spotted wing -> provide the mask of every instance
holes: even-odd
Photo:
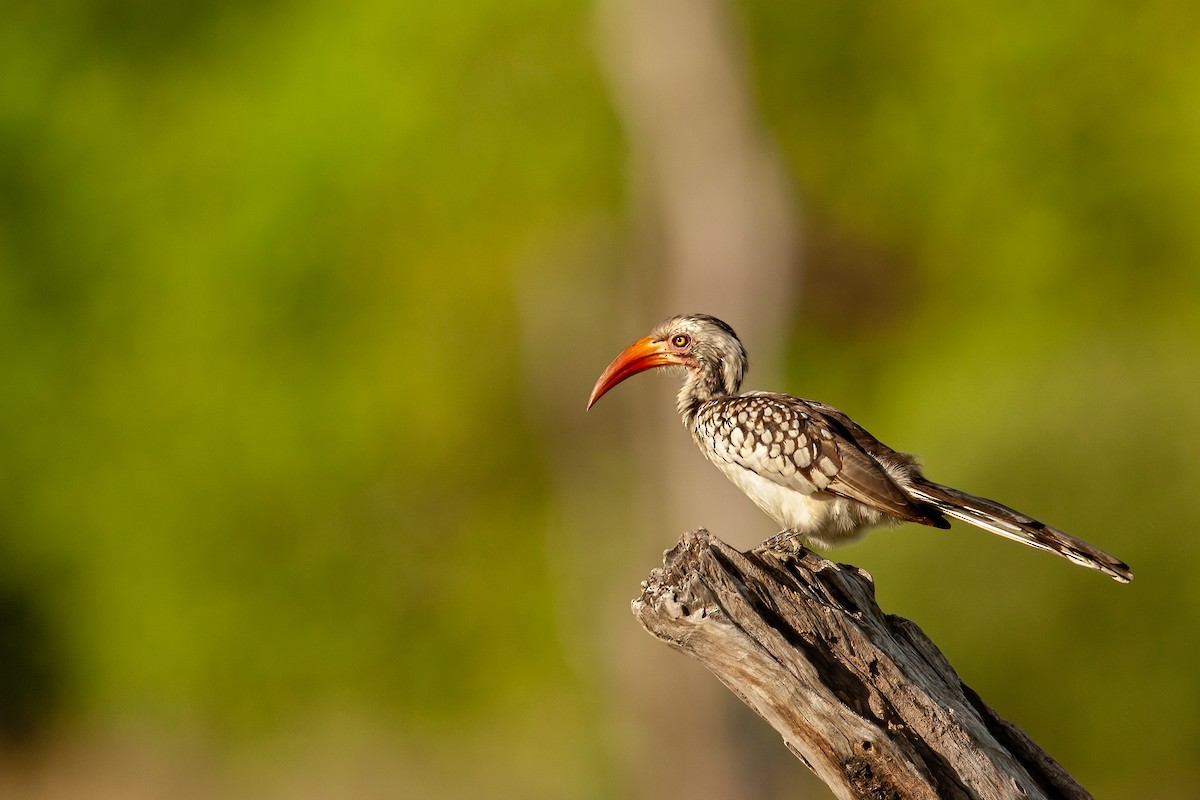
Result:
[[[714,455],[743,467],[788,488],[806,494],[821,491],[851,499],[899,518],[945,528],[949,525],[935,508],[912,500],[878,459],[892,453],[900,467],[912,463],[880,443],[836,409],[785,395],[766,393],[752,393],[730,398],[723,398],[706,403],[697,416],[697,436],[710,438]]]

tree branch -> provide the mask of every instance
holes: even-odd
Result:
[[[1090,798],[1057,763],[1016,727],[1002,719],[963,683],[938,649],[911,621],[882,613],[875,601],[873,581],[865,571],[834,563],[806,550],[794,555],[764,547],[742,554],[703,530],[687,533],[665,555],[663,568],[653,570],[631,608],[648,632],[696,658],[781,734],[787,747],[822,779],[839,798]]]

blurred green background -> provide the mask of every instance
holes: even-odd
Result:
[[[674,383],[641,379],[582,416],[590,384],[616,352],[668,313],[720,310],[701,281],[676,295],[655,243],[664,215],[645,206],[655,158],[637,155],[638,123],[621,99],[622,2],[388,3],[59,1],[5,6],[0,52],[0,795],[51,800],[70,797],[649,797],[657,783],[713,762],[729,774],[695,797],[828,797],[764,726],[686,660],[649,639],[627,612],[638,585],[682,529],[708,524],[728,539],[775,532],[749,508],[750,531],[716,529],[717,506],[746,502],[732,492],[706,498],[685,517],[630,512],[655,501],[635,463],[656,457],[646,430],[691,448],[670,414]],[[775,373],[751,372],[750,388],[783,389],[839,405],[888,443],[923,454],[932,478],[990,495],[1073,531],[1129,561],[1138,578],[1128,587],[983,534],[912,529],[878,534],[834,556],[872,571],[883,607],[920,623],[974,688],[1100,797],[1190,797],[1200,779],[1199,542],[1192,511],[1200,480],[1200,13],[1185,4],[805,4],[753,0],[733,5],[701,4],[723,24],[749,118],[778,155],[798,233],[784,333],[748,348],[777,351]],[[649,50],[688,49],[692,29],[668,24],[652,33]],[[673,721],[705,706],[709,740]],[[660,694],[654,689],[690,682],[712,695]]]

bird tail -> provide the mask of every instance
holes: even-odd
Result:
[[[929,503],[946,515],[1031,547],[1056,554],[1077,564],[1097,570],[1122,583],[1132,581],[1133,574],[1124,562],[1082,540],[996,502],[929,481],[919,480],[907,487],[910,494],[916,499]]]

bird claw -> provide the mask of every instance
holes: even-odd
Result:
[[[790,554],[794,554],[805,548],[799,534],[792,530],[788,529],[780,532],[770,537],[763,542],[761,548],[779,551]]]

